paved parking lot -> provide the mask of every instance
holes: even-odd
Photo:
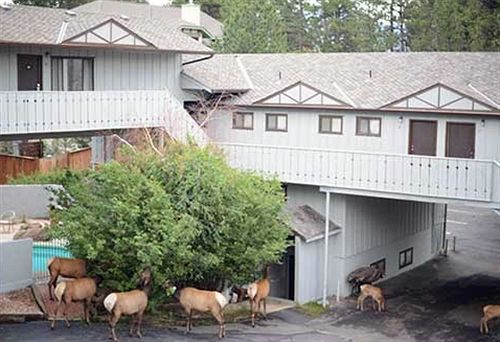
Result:
[[[262,322],[253,330],[248,324],[229,324],[225,341],[260,341],[369,342],[423,341],[440,342],[467,342],[500,341],[500,321],[489,323],[492,333],[488,336],[480,336],[479,323],[483,304],[500,303],[500,216],[491,210],[452,206],[448,215],[448,230],[457,237],[457,252],[451,253],[448,258],[439,257],[411,271],[382,283],[387,298],[387,313],[378,313],[368,309],[364,312],[355,311],[355,299],[348,299],[334,307],[330,313],[316,319],[310,319],[292,310],[283,311],[272,315],[268,321]],[[106,341],[107,329],[105,324],[94,324],[88,328],[77,322],[68,330],[61,323],[56,331],[50,331],[47,322],[32,322],[27,324],[0,325],[0,341],[36,341],[44,342],[73,341]],[[217,341],[215,326],[194,327],[192,334],[185,336],[182,328],[145,326],[144,341]],[[134,338],[128,338],[126,327],[122,322],[118,331],[122,341],[139,341]]]

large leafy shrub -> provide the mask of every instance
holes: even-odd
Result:
[[[287,245],[288,226],[283,215],[284,197],[278,181],[266,180],[256,175],[242,172],[228,167],[222,156],[209,149],[201,149],[195,146],[171,145],[165,156],[131,153],[126,163],[112,162],[85,174],[75,182],[67,182],[66,189],[72,201],[68,201],[63,194],[59,194],[59,201],[65,208],[54,212],[53,236],[67,239],[73,255],[89,260],[92,271],[105,276],[105,286],[119,290],[134,288],[137,273],[144,265],[152,265],[157,288],[167,278],[181,285],[192,285],[215,289],[225,282],[242,283],[251,280],[261,269],[262,265],[279,260]]]

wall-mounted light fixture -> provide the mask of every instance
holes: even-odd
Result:
[[[481,119],[481,126],[484,127],[485,125],[485,119]]]
[[[402,124],[403,122],[403,116],[399,116],[398,121],[399,124]]]

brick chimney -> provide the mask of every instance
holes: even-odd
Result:
[[[201,10],[199,5],[193,3],[193,0],[190,0],[188,4],[183,4],[181,7],[181,19],[192,24],[198,26],[200,25]]]

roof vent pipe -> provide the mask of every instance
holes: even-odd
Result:
[[[372,70],[369,70],[369,77],[371,80],[372,76]]]
[[[78,14],[75,12],[70,10],[66,10],[65,13],[70,16],[75,16]]]
[[[200,5],[196,4],[194,4],[191,0],[190,2],[181,6],[181,19],[197,26],[200,26],[201,18],[201,12]]]

